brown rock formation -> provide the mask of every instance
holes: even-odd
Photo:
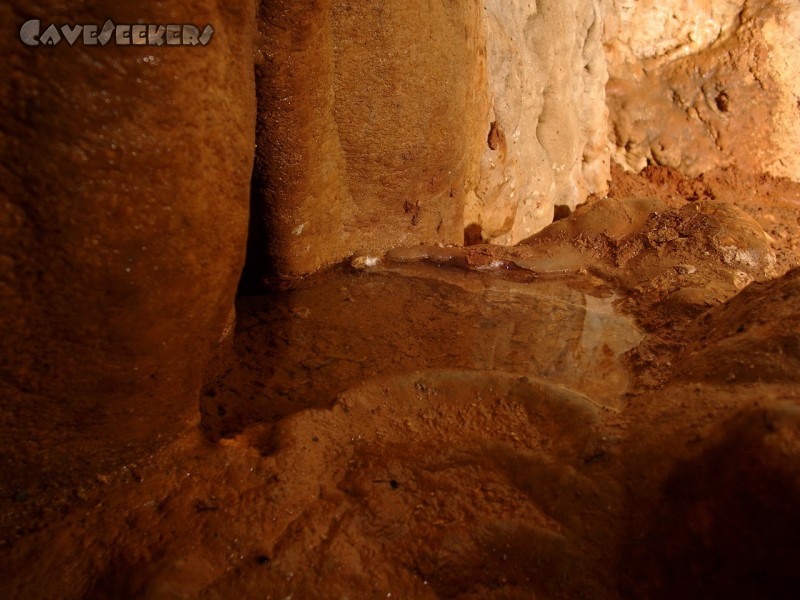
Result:
[[[8,74],[3,78],[0,222],[0,338],[2,345],[2,480],[4,493],[33,493],[136,458],[161,445],[196,419],[201,371],[230,314],[233,294],[242,264],[247,214],[247,193],[253,155],[254,95],[251,55],[255,8],[248,2],[223,8],[215,3],[195,0],[157,4],[98,2],[80,12],[59,1],[4,5],[2,46]],[[116,23],[212,23],[218,31],[207,47],[88,45],[32,46],[21,44],[18,27],[24,20],[101,25],[111,16]]]
[[[471,0],[432,4],[421,0],[392,0],[382,3],[354,3],[328,0],[321,2],[262,1],[260,15],[262,40],[257,71],[259,107],[258,148],[255,175],[255,206],[267,228],[268,240],[264,247],[254,249],[257,261],[270,260],[279,276],[303,274],[346,258],[357,250],[429,242],[462,242],[464,194],[475,185],[477,160],[487,134],[482,119],[485,90],[483,60],[484,39],[479,4]]]
[[[463,243],[465,228],[469,238],[513,244],[552,222],[555,204],[573,208],[592,192],[604,192],[608,175],[604,89],[606,74],[599,3],[589,0],[544,3],[455,1],[447,3],[393,0],[382,3],[347,3],[335,0],[313,3],[264,0],[260,12],[262,40],[258,65],[259,117],[254,206],[259,220],[250,252],[257,270],[282,277],[305,274],[366,249],[378,250],[419,243]]]
[[[80,4],[47,0],[32,9],[16,1],[1,8],[8,72],[0,99],[0,341],[0,579],[3,598],[493,598],[793,598],[798,594],[800,510],[800,182],[745,169],[792,169],[797,47],[779,36],[796,30],[797,0],[609,1],[608,46],[615,75],[611,89],[617,159],[630,168],[655,161],[637,176],[616,165],[608,197],[601,0],[260,1],[228,6],[206,0]],[[23,45],[18,26],[27,19],[101,24],[110,14],[116,22],[214,24],[214,41],[197,47]],[[244,254],[248,193],[252,184],[251,274],[291,288],[236,298],[237,323],[231,305]]]

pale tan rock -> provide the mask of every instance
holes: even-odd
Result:
[[[671,61],[703,50],[735,28],[737,18],[745,5],[745,0],[631,0],[606,0],[605,31],[607,55],[610,69],[615,73],[626,66],[632,69],[642,66],[644,61],[651,60],[658,62]]]
[[[650,162],[675,168],[692,177],[718,166],[731,166],[800,180],[800,159],[795,142],[800,136],[800,4],[793,0],[758,1],[710,0],[695,3],[687,0],[649,1],[607,0],[605,40],[610,76],[608,90],[613,158],[628,169],[639,171]]]
[[[485,5],[488,87],[491,103],[487,126],[488,139],[481,161],[480,185],[467,198],[464,223],[481,225],[483,240],[512,245],[552,222],[554,206],[563,205],[573,208],[591,193],[605,191],[609,171],[606,138],[607,125],[604,92],[607,75],[602,47],[602,9],[600,3],[590,0],[572,0],[564,2],[539,2],[488,0]]]

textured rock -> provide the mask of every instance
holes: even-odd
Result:
[[[632,296],[627,305],[649,329],[663,325],[648,323],[644,314],[655,305],[662,305],[673,319],[679,315],[694,316],[733,297],[754,280],[764,280],[777,275],[776,260],[767,236],[759,224],[734,205],[705,201],[671,205],[657,197],[621,200],[609,198],[582,205],[568,218],[556,222],[509,251],[518,255],[512,259],[516,266],[540,273],[590,272],[613,282],[618,289],[625,289]]]
[[[256,170],[256,208],[267,226],[268,238],[259,248],[251,246],[256,262],[271,261],[273,270],[282,276],[303,274],[342,259],[361,249],[382,249],[421,242],[460,242],[463,238],[463,209],[466,190],[474,187],[479,153],[486,140],[482,117],[485,110],[485,78],[482,59],[483,31],[479,4],[473,0],[457,0],[445,3],[423,0],[349,3],[339,0],[301,2],[264,0],[261,4],[262,48],[258,75],[259,116]]]
[[[590,193],[604,191],[608,176],[606,110],[604,102],[605,70],[599,1],[589,0],[538,3],[461,0],[444,3],[418,0],[356,3],[329,0],[318,2],[262,1],[262,60],[258,69],[259,117],[255,207],[263,224],[255,230],[250,252],[257,271],[283,277],[307,273],[363,250],[378,250],[421,243],[462,243],[470,226],[469,239],[514,243],[551,222],[556,203],[573,207]]]
[[[606,2],[606,45],[610,76],[608,96],[615,159],[629,169],[640,170],[649,162],[676,168],[693,177],[716,166],[736,166],[747,171],[765,172],[800,180],[800,156],[795,149],[800,133],[800,4],[793,0],[758,1],[730,0],[711,0],[701,3],[679,0],[669,2],[612,0]]]
[[[562,205],[573,209],[591,193],[605,191],[608,177],[607,124],[604,89],[607,76],[602,44],[602,10],[599,2],[592,0],[548,1],[540,2],[488,0],[486,6],[488,84],[491,104],[487,127],[488,143],[481,160],[481,183],[468,198],[465,223],[481,225],[484,241],[515,244],[553,221],[554,206]]]
[[[197,0],[154,4],[99,2],[78,13],[55,1],[2,7],[2,47],[7,70],[2,86],[3,159],[0,163],[0,338],[2,346],[0,370],[3,496],[23,490],[39,499],[37,492],[144,455],[196,420],[201,371],[227,320],[243,259],[255,121],[252,52],[255,10],[251,2],[224,8],[214,2]],[[22,15],[47,22],[104,23],[109,16],[117,23],[191,23],[201,27],[211,22],[217,33],[206,47],[58,46],[25,47],[18,38]]]
[[[726,304],[712,309],[690,327],[688,332],[691,342],[683,354],[676,372],[676,379],[743,383],[767,381],[798,381],[800,377],[800,269],[794,269],[780,279],[750,285],[739,295]]]

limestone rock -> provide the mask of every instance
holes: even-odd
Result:
[[[533,3],[520,0],[490,0],[484,3],[486,8],[488,86],[491,103],[486,129],[488,139],[481,161],[480,185],[468,198],[465,223],[481,224],[483,240],[506,244],[517,243],[552,222],[555,206],[566,206],[573,209],[591,193],[605,192],[609,169],[606,145],[607,119],[604,90],[607,74],[602,45],[603,20],[601,3],[593,0],[546,1]]]
[[[282,277],[307,273],[344,259],[363,247],[378,250],[417,243],[455,243],[463,240],[463,209],[467,190],[474,188],[479,154],[484,143],[485,77],[481,55],[484,37],[480,5],[473,0],[457,0],[445,3],[422,0],[393,0],[355,3],[338,0],[304,2],[261,1],[262,42],[257,77],[259,111],[258,148],[255,171],[255,206],[267,228],[267,240],[254,250],[256,262],[269,263],[273,272]]]
[[[686,0],[654,1],[607,0],[605,40],[610,78],[608,92],[614,159],[631,170],[641,170],[650,162],[675,168],[692,177],[718,166],[728,166],[800,180],[800,156],[796,150],[796,141],[800,136],[800,4],[793,0],[757,1],[715,0],[699,3]]]
[[[225,8],[208,1],[141,3],[96,2],[82,11],[69,10],[69,3],[52,0],[31,5],[18,1],[2,8],[2,47],[7,70],[1,96],[3,159],[0,163],[0,375],[3,493],[9,484],[35,495],[40,487],[48,489],[139,458],[160,447],[197,420],[200,374],[229,317],[244,254],[255,117],[252,55],[255,9],[249,1]],[[24,46],[18,37],[22,14],[48,22],[76,24],[133,23],[214,25],[216,32],[210,44],[202,47],[152,46]]]
[[[342,260],[364,247],[379,250],[417,244],[461,244],[467,239],[513,244],[552,222],[555,204],[572,208],[593,192],[604,192],[608,176],[607,126],[604,90],[607,77],[602,42],[602,20],[600,0],[549,1],[540,3],[460,0],[445,3],[416,0],[352,3],[335,0],[311,2],[262,1],[260,62],[258,67],[259,119],[254,202],[263,237],[251,244],[251,260],[256,270],[282,278],[301,275]]]

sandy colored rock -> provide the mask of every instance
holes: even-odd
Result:
[[[361,250],[379,250],[422,243],[463,243],[465,239],[514,243],[552,222],[555,204],[573,208],[591,193],[603,193],[608,177],[607,127],[604,88],[607,77],[602,42],[602,19],[599,2],[592,0],[540,3],[459,1],[433,4],[419,0],[353,4],[328,0],[316,3],[262,2],[258,77],[259,116],[254,208],[258,217],[251,239],[250,262],[257,279],[302,275],[340,261]]]
[[[569,217],[554,223],[508,252],[517,266],[543,273],[592,271],[630,290],[658,292],[661,298],[696,287],[709,302],[726,300],[756,279],[767,279],[777,274],[776,259],[766,234],[757,222],[740,209],[730,204],[701,201],[671,205],[658,198],[619,199],[608,198],[583,205]]]
[[[787,178],[744,172],[734,167],[718,168],[693,178],[685,176],[675,169],[651,165],[638,175],[624,170],[620,165],[613,165],[609,196],[619,199],[653,196],[662,199],[672,205],[678,205],[685,201],[711,200],[731,204],[744,211],[761,226],[765,233],[776,259],[777,274],[783,274],[792,268],[800,266],[800,182],[795,182]]]
[[[481,160],[479,185],[467,198],[465,224],[480,224],[484,241],[512,245],[552,222],[555,205],[573,208],[591,193],[604,194],[608,178],[607,123],[604,88],[607,76],[602,44],[603,25],[601,3],[593,0],[579,0],[539,2],[491,0],[485,3],[488,87],[491,105],[484,135],[488,137]]]
[[[699,3],[677,0],[666,2],[627,2],[612,0],[606,3],[606,45],[609,73],[608,98],[614,159],[627,168],[639,171],[650,163],[673,167],[692,177],[715,167],[734,165],[746,171],[763,172],[800,180],[800,159],[795,141],[800,137],[800,4],[791,0],[763,1],[721,0]]]
[[[309,278],[302,289],[238,299],[232,364],[217,363],[219,377],[207,385],[201,403],[206,437],[190,431],[147,459],[87,481],[64,502],[31,519],[36,495],[0,496],[0,575],[8,598],[118,598],[122,597],[263,598],[307,597],[510,598],[795,598],[798,581],[798,425],[797,270],[780,280],[752,285],[733,300],[736,290],[719,285],[738,266],[727,264],[714,242],[724,236],[747,249],[769,249],[752,220],[709,199],[687,203],[665,193],[680,183],[704,197],[705,184],[660,167],[639,185],[657,197],[591,203],[539,235],[544,242],[513,247],[414,247],[351,267]],[[510,265],[527,251],[547,255],[548,245],[556,252],[568,245],[585,257],[589,272],[533,272]],[[719,305],[704,315],[661,300],[690,282],[707,297],[723,290]],[[706,184],[716,197],[736,196],[744,187],[722,176]],[[764,195],[785,189],[765,185],[749,202],[769,208]],[[743,355],[771,368],[738,370]],[[626,286],[641,280],[648,286],[646,294]],[[617,188],[639,189],[626,177]],[[732,367],[745,376],[728,379]]]
[[[63,482],[74,484],[150,452],[196,421],[201,372],[229,317],[244,254],[255,117],[252,51],[254,8],[248,1],[233,8],[199,0],[157,4],[98,2],[77,14],[56,1],[2,7],[2,45],[6,71],[1,97],[3,159],[0,163],[0,341],[2,345],[0,433],[3,437],[1,495],[26,497],[44,510],[57,510],[52,497],[73,493]],[[146,46],[24,46],[18,37],[22,14],[40,18],[45,25],[63,22],[68,12],[76,22],[102,25],[109,16],[118,23],[186,23],[215,26],[215,37],[206,47]],[[22,528],[35,524],[16,516]]]
[[[484,36],[480,5],[472,0],[430,3],[422,0],[355,3],[327,0],[320,2],[265,1],[260,4],[262,43],[259,50],[258,83],[259,120],[254,203],[267,229],[267,239],[250,249],[258,271],[283,277],[311,272],[365,249],[381,249],[423,242],[462,242],[465,193],[475,185],[479,152],[485,143],[485,79],[483,61]]]

